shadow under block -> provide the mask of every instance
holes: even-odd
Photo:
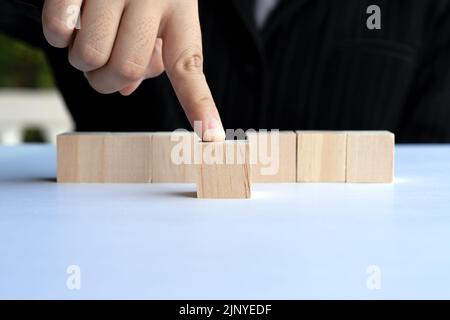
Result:
[[[209,199],[247,199],[251,198],[251,179],[249,159],[249,143],[242,141],[225,141],[227,142],[209,143],[202,143],[198,145],[202,158],[202,163],[198,166],[197,183],[197,194],[198,198]]]
[[[125,134],[103,133],[73,133],[59,135],[57,139],[57,179],[59,183],[147,183],[151,182],[151,168],[150,164],[151,140],[151,134]]]
[[[195,146],[199,144],[198,142],[199,138],[194,132],[167,133],[152,133],[152,156],[151,160],[152,172],[152,183],[195,183],[197,172],[194,155]]]
[[[256,132],[248,133],[247,135],[250,146],[251,158],[250,156],[252,182],[257,183],[296,183],[296,169],[297,137],[295,132],[282,131],[280,132]]]
[[[392,183],[394,175],[394,160],[395,138],[394,133],[381,131],[379,132],[349,132],[347,139],[347,175],[346,179],[348,183]]]
[[[345,132],[317,131],[298,131],[297,154],[297,182],[324,182],[335,183],[346,182],[346,161],[347,135]]]

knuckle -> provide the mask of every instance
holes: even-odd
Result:
[[[108,90],[108,89],[101,86],[100,84],[96,83],[92,83],[91,86],[96,92],[102,94],[102,95],[106,95],[114,93],[115,91],[112,90]]]
[[[97,69],[107,64],[109,59],[109,55],[97,49],[91,45],[82,45],[80,49],[75,53],[76,59],[72,57],[71,61],[73,65],[77,68],[85,69],[84,67],[91,69]],[[84,66],[78,66],[76,61],[78,61]]]
[[[95,84],[91,85],[92,89],[96,91],[98,93],[103,95],[107,95],[112,93],[112,92]]]
[[[101,85],[101,82],[94,78],[90,75],[88,74],[87,76],[88,82],[92,89],[101,94],[110,94],[111,92],[109,91]]]
[[[207,95],[206,96],[202,96],[194,100],[192,104],[195,106],[201,108],[199,107],[214,105],[214,101],[212,97],[213,96]]]
[[[209,104],[214,102],[212,97],[211,95],[208,95],[200,97],[197,101],[198,104],[201,105]]]
[[[49,39],[53,42],[57,41],[61,41],[62,38],[66,38],[70,37],[73,31],[67,25],[64,21],[62,21],[55,17],[48,14],[43,14],[43,18],[42,16],[44,29],[46,32],[46,34],[52,38],[56,37],[58,39]]]
[[[120,77],[126,80],[131,82],[140,80],[141,79],[145,76],[146,67],[131,61],[124,61],[119,63],[118,63],[116,68],[116,72],[119,76]]]
[[[201,50],[197,49],[188,49],[183,52],[177,60],[175,64],[174,69],[177,74],[199,74],[203,73],[203,56]]]
[[[210,108],[209,107],[216,105],[215,104],[213,99],[210,95],[203,93],[198,96],[197,95],[187,96],[185,100],[184,100],[189,109],[205,110]]]

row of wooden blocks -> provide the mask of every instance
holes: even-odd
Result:
[[[58,136],[58,163],[57,178],[60,183],[197,183],[199,198],[249,198],[251,194],[251,183],[338,182],[361,183],[389,183],[393,182],[394,136],[391,132],[319,132],[307,131],[289,132],[247,132],[247,140],[239,141],[227,141],[220,143],[201,143],[195,134],[186,132],[170,133],[66,133]]]

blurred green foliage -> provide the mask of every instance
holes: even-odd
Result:
[[[0,87],[15,87],[38,88],[49,88],[54,86],[54,84],[51,72],[44,55],[42,51],[33,48],[21,42],[0,34]]]
[[[23,135],[23,142],[26,143],[43,143],[47,142],[46,138],[44,135],[43,131],[38,127],[29,127],[24,130]]]

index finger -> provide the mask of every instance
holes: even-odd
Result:
[[[171,82],[179,100],[192,126],[199,120],[202,124],[202,132],[197,132],[203,141],[221,141],[225,139],[225,132],[223,128],[217,108],[203,72],[203,61],[201,33],[198,12],[197,1],[190,1],[189,5],[179,7],[173,11],[171,15],[165,23],[162,35],[164,43],[163,48],[163,58],[167,74]]]

